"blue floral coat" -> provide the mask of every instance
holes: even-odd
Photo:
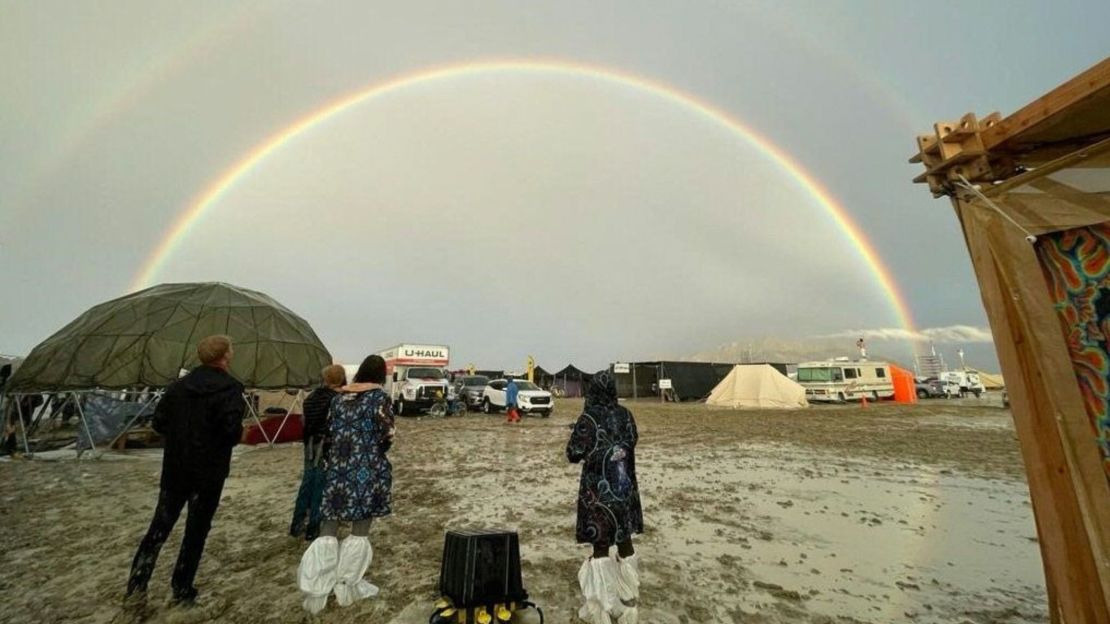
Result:
[[[391,511],[391,492],[392,484],[391,465],[385,454],[391,444],[394,422],[390,399],[379,387],[365,392],[340,394],[332,400],[329,418],[322,513],[323,520],[356,521],[389,515]]]

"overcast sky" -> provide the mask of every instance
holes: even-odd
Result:
[[[1009,113],[1110,54],[1110,2],[566,2],[305,3],[143,2],[0,2],[0,353],[22,354],[93,304],[124,294],[176,215],[256,144],[332,100],[397,76],[438,65],[514,58],[584,64],[642,76],[723,110],[771,140],[825,185],[859,224],[904,292],[918,326],[952,352],[963,346],[979,366],[995,367],[978,290],[951,207],[912,183],[913,135],[968,111]],[[298,137],[263,161],[218,201],[167,261],[158,281],[224,281],[267,292],[310,321],[337,359],[348,362],[401,341],[451,344],[455,364],[518,368],[529,353],[547,368],[701,352],[723,343],[770,336],[797,339],[869,330],[889,354],[907,354],[896,316],[868,265],[814,198],[755,146],[672,99],[583,76],[515,72],[470,75],[409,88],[361,104]]]

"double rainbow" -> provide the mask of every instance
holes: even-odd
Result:
[[[405,74],[374,84],[333,101],[302,117],[266,139],[228,169],[191,201],[187,208],[180,213],[134,277],[131,289],[137,290],[153,284],[159,273],[196,224],[239,182],[268,157],[298,137],[331,118],[372,100],[413,86],[479,75],[525,73],[567,76],[625,87],[656,96],[702,116],[750,144],[797,182],[826,212],[866,263],[902,327],[912,333],[915,327],[909,308],[895,281],[870,242],[845,209],[829,191],[788,154],[765,137],[719,108],[671,86],[629,73],[604,67],[550,60],[492,60],[434,67]]]

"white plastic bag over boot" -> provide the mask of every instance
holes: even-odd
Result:
[[[613,561],[617,568],[617,580],[618,600],[622,603],[623,611],[618,619],[618,624],[638,624],[638,604],[640,592],[639,561],[638,553],[626,558],[621,558],[614,556]]]
[[[579,610],[579,617],[590,624],[611,624],[611,617],[614,607],[619,605],[616,586],[615,567],[610,559],[606,558],[588,558],[579,570],[578,577],[583,596],[584,604]]]
[[[297,575],[298,587],[305,593],[304,608],[312,614],[317,614],[325,608],[328,595],[332,592],[337,580],[336,575],[339,551],[337,538],[333,536],[321,536],[314,540],[306,550],[298,567]]]
[[[372,549],[368,538],[364,536],[349,536],[340,544],[337,571],[337,579],[334,589],[338,604],[342,607],[348,606],[359,600],[375,596],[379,593],[379,588],[371,584],[363,578],[372,560]]]

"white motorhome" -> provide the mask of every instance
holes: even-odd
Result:
[[[959,385],[959,392],[961,397],[969,393],[973,393],[975,397],[978,397],[987,390],[982,383],[978,373],[969,371],[948,371],[940,373],[939,379],[943,382]]]
[[[418,413],[431,407],[440,397],[447,398],[450,394],[448,377],[445,370],[449,363],[449,347],[444,345],[410,344],[401,344],[382,351],[377,354],[385,360],[387,372],[385,390],[393,400],[393,412],[398,415]]]
[[[892,398],[894,394],[893,379],[889,363],[863,360],[853,362],[845,358],[837,360],[802,363],[798,365],[796,381],[806,389],[806,398],[811,401],[842,402],[861,399],[876,400]]]

